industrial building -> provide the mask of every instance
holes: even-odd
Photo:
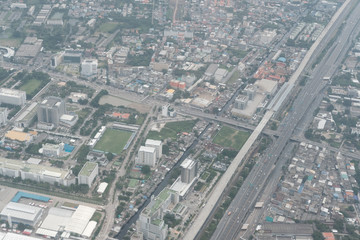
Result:
[[[162,156],[162,142],[159,140],[147,139],[145,143],[145,147],[150,147],[155,148],[156,152],[156,157],[158,161]]]
[[[58,126],[60,121],[60,117],[66,112],[65,105],[64,101],[60,98],[51,96],[43,100],[40,104],[37,111],[38,122],[50,124],[56,127]]]
[[[3,209],[0,214],[1,221],[2,220],[8,221],[11,226],[12,224],[13,223],[20,223],[32,226],[35,226],[41,217],[42,213],[42,208],[14,202],[9,202]]]
[[[184,160],[181,165],[181,181],[185,183],[191,183],[193,179],[197,176],[198,167],[197,166],[197,162],[196,162],[188,158]]]
[[[45,236],[49,236],[53,238],[60,232],[66,235],[70,235],[70,233],[89,238],[94,230],[96,226],[96,222],[90,220],[96,210],[94,208],[81,205],[79,205],[75,211],[56,207],[50,208],[48,214],[38,229],[37,228],[36,234]]]
[[[141,146],[138,152],[138,155],[136,159],[135,157],[135,163],[138,164],[143,165],[147,165],[153,167],[157,164],[156,151],[156,149],[152,147]]]
[[[26,92],[24,91],[12,89],[4,88],[0,88],[0,104],[6,104],[23,106],[26,102]]]
[[[95,162],[86,162],[80,171],[78,175],[78,184],[87,184],[90,188],[94,180],[98,174],[98,164]]]
[[[81,64],[81,76],[85,77],[89,77],[96,76],[97,74],[98,60],[96,59],[85,59]]]
[[[26,107],[28,108],[20,114],[15,121],[15,125],[18,127],[22,128],[29,127],[34,121],[37,114],[38,103],[37,102],[33,102],[30,106]]]
[[[52,167],[45,166],[43,165],[33,164],[26,162],[4,158],[0,156],[0,175],[16,178],[16,177],[20,177],[23,181],[27,179],[38,182],[46,182],[52,184],[57,183],[61,185],[68,186],[75,183],[75,178],[71,176],[70,171],[68,170]]]
[[[143,233],[144,239],[155,240],[165,240],[167,236],[168,231],[168,227],[164,222],[163,218],[166,212],[170,206],[175,206],[179,201],[179,197],[177,193],[169,188],[165,188],[164,190],[159,193],[159,195],[152,199],[148,206],[144,208],[139,217],[137,221],[137,229]]]

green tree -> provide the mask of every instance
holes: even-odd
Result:
[[[149,166],[146,165],[142,166],[141,171],[141,172],[146,175],[149,174],[150,174],[151,170]]]

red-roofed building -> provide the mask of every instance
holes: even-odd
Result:
[[[333,233],[331,232],[326,232],[322,233],[322,234],[325,239],[326,240],[335,240],[335,237]]]

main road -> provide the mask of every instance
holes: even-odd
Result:
[[[336,42],[330,48],[326,55],[313,71],[310,78],[293,103],[293,110],[284,118],[279,127],[280,132],[279,137],[268,151],[262,157],[252,170],[227,210],[231,215],[225,214],[219,223],[212,239],[239,239],[240,229],[253,208],[259,193],[259,190],[265,187],[273,187],[266,184],[270,181],[269,176],[274,169],[278,167],[276,164],[281,153],[291,137],[299,121],[307,114],[311,114],[308,110],[310,106],[318,95],[328,83],[321,79],[325,76],[332,76],[344,58],[353,41],[360,32],[359,24],[360,18],[360,4],[357,4],[349,17]]]

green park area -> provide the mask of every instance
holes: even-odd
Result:
[[[161,132],[155,131],[150,131],[147,136],[147,138],[152,139],[159,140],[163,140],[169,138],[176,140],[178,134],[184,132],[188,133],[191,132],[197,121],[198,120],[188,120],[186,121],[172,122],[166,123],[164,127],[159,131]]]
[[[129,182],[128,187],[130,188],[134,188],[138,186],[139,182],[139,180],[135,179],[130,179]]]
[[[27,96],[27,99],[32,99],[42,88],[46,86],[46,84],[50,82],[50,76],[47,74],[42,72],[38,72],[34,71],[30,73],[25,72],[27,71],[23,71],[14,76],[13,78],[21,83],[14,88],[19,89],[25,91]]]
[[[220,145],[224,147],[231,148],[236,150],[240,150],[250,135],[250,133],[244,131],[240,131],[233,128],[227,126],[223,126],[213,139],[213,143]]]
[[[123,130],[113,129],[108,128],[95,146],[94,149],[106,152],[111,152],[111,153],[119,155],[123,151],[124,147],[127,143],[132,134],[132,132]]]
[[[108,23],[104,23],[99,26],[98,31],[101,32],[108,33],[112,33],[118,28],[119,24],[120,23],[114,22],[106,22]]]
[[[26,81],[22,86],[21,84],[20,90],[21,90],[25,91],[28,95],[32,95],[41,85],[42,82],[40,80],[34,79],[33,79]]]

